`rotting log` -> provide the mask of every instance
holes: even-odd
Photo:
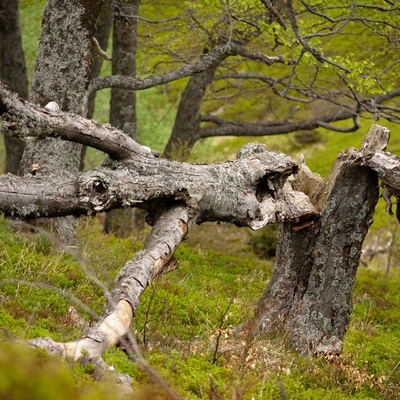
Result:
[[[26,218],[51,217],[55,216],[92,214],[122,207],[143,207],[152,214],[166,203],[182,201],[195,214],[198,222],[209,221],[225,221],[257,229],[269,223],[276,223],[289,220],[295,222],[314,219],[319,215],[304,193],[292,190],[287,178],[297,171],[297,164],[293,159],[281,153],[271,152],[261,144],[248,144],[241,149],[236,160],[211,165],[172,162],[160,157],[115,128],[68,113],[48,111],[19,99],[0,84],[0,112],[3,116],[2,131],[30,140],[48,137],[55,137],[88,145],[107,153],[111,157],[101,167],[83,172],[70,172],[68,178],[56,175],[45,165],[32,165],[31,173],[19,178],[9,175],[0,178],[0,213]]]

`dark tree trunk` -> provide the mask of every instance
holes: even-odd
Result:
[[[95,26],[94,37],[97,41],[100,47],[103,51],[107,51],[109,40],[112,23],[112,9],[111,0],[105,0],[100,12],[100,14]],[[103,55],[99,53],[98,49],[94,47],[92,52],[92,56],[91,71],[90,76],[91,80],[97,78],[100,74],[104,59]],[[87,115],[89,119],[93,118],[95,103],[96,91],[89,96],[88,111]]]
[[[187,85],[182,94],[175,121],[172,133],[164,151],[164,155],[168,158],[183,160],[187,158],[193,146],[198,139],[197,135],[200,129],[201,120],[201,116],[200,112],[205,93],[207,88],[212,81],[215,73],[218,67],[229,54],[220,54],[209,67],[202,72],[191,76]]]
[[[0,80],[7,85],[22,98],[28,99],[28,85],[25,61],[21,40],[21,35],[19,21],[19,0],[0,0]],[[15,137],[5,136],[4,138],[6,150],[6,162],[5,171],[13,174],[17,174],[19,169],[21,158],[25,147],[24,142],[20,139]]]
[[[76,0],[72,1],[60,0],[49,0],[44,11],[39,52],[33,75],[31,101],[42,106],[52,101],[57,102],[61,110],[86,116],[88,107],[87,90],[89,84],[93,33],[96,20],[103,1]],[[51,138],[35,141],[27,143],[21,164],[21,174],[31,174],[34,170],[37,175],[48,176],[54,174],[62,174],[67,179],[69,174],[78,171],[80,166],[82,148],[80,144],[62,141]],[[75,220],[69,217],[65,219],[53,219],[50,224],[51,229],[72,244],[75,240]]]
[[[124,0],[115,5],[113,29],[112,75],[129,76],[133,78],[136,74],[137,25],[137,20],[134,16],[138,15],[139,9],[139,0]],[[120,129],[135,140],[137,139],[136,124],[136,92],[131,90],[112,88],[111,93],[110,116],[110,121],[111,125]],[[104,229],[106,233],[112,232],[118,236],[123,237],[127,237],[131,233],[136,221],[142,221],[139,225],[143,225],[143,220],[138,214],[142,214],[139,210],[127,209],[118,209],[109,211],[106,216]]]
[[[95,41],[92,52],[92,59],[90,76],[90,80],[96,79],[100,74],[104,59],[106,57],[112,22],[112,11],[111,0],[105,0],[101,9],[100,14],[95,27],[93,40]],[[87,117],[91,119],[94,113],[95,107],[96,92],[94,92],[89,95]],[[82,146],[80,170],[84,170],[84,162],[86,154],[86,146]]]
[[[134,77],[136,73],[137,26],[137,20],[134,16],[138,15],[139,5],[139,0],[126,0],[119,1],[114,10],[112,65],[112,75],[117,75]],[[111,125],[120,129],[125,133],[136,140],[136,92],[131,90],[112,88],[111,93],[110,120]]]
[[[304,354],[325,351],[341,352],[343,337],[348,327],[352,306],[352,292],[360,257],[362,244],[373,219],[374,209],[379,196],[377,172],[354,162],[358,154],[356,149],[350,149],[339,155],[326,183],[310,175],[305,166],[301,173],[296,188],[309,194],[317,209],[322,209],[322,215],[318,221],[299,230],[290,223],[281,224],[279,232],[276,263],[272,279],[256,308],[253,330],[256,334],[275,331],[283,328],[297,348]],[[369,144],[365,141],[362,150],[376,151],[382,141]],[[372,128],[368,138],[377,136],[377,128]],[[387,144],[388,136],[383,141]]]

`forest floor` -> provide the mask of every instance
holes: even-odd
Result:
[[[354,309],[343,352],[339,357],[302,358],[291,348],[283,336],[268,337],[249,343],[233,334],[234,328],[251,315],[254,306],[268,283],[273,267],[272,260],[261,259],[254,254],[256,233],[223,224],[207,224],[195,228],[189,238],[177,251],[178,268],[156,279],[143,296],[133,327],[137,341],[144,356],[178,395],[185,399],[219,398],[224,399],[399,399],[400,371],[400,277],[398,264],[393,263],[388,272],[382,260],[373,260],[368,267],[360,266],[354,290]],[[146,232],[137,233],[126,239],[104,234],[98,218],[87,218],[81,221],[79,231],[80,247],[67,252],[62,250],[47,236],[13,232],[7,221],[0,221],[0,398],[51,399],[100,399],[124,397],[114,382],[96,382],[92,366],[76,364],[69,360],[63,361],[18,344],[34,337],[50,337],[59,341],[73,340],[81,336],[92,320],[90,313],[101,314],[105,302],[102,290],[88,276],[94,276],[110,289],[120,267],[140,249]],[[119,348],[112,348],[105,355],[108,364],[134,378],[135,393],[126,398],[168,398],[147,374]]]

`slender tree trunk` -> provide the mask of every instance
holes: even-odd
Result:
[[[112,22],[112,13],[111,0],[105,0],[101,9],[99,17],[96,23],[93,40],[97,41],[97,44],[94,43],[92,54],[92,58],[90,78],[92,80],[97,78],[100,74],[103,65],[103,61],[107,50]],[[88,101],[88,108],[87,117],[91,119],[94,113],[95,107],[96,91],[90,94]],[[80,170],[84,170],[84,162],[86,154],[86,146],[82,146]],[[104,51],[105,54],[101,54],[99,50]]]
[[[185,89],[182,94],[175,121],[172,133],[164,151],[164,155],[168,158],[183,160],[188,156],[194,144],[198,139],[197,134],[200,129],[200,111],[201,107],[207,87],[212,81],[218,67],[227,56],[226,54],[222,54],[204,71],[198,74],[192,75]]]
[[[0,80],[9,87],[21,97],[27,99],[28,97],[28,85],[24,55],[22,47],[19,19],[19,0],[0,0]],[[6,160],[5,173],[9,172],[13,174],[17,174],[19,169],[21,158],[25,147],[24,142],[20,139],[15,137],[5,136],[4,138],[6,150]]]
[[[139,0],[125,0],[117,2],[119,4],[115,6],[113,28],[112,75],[118,75],[135,77],[136,73],[137,28],[137,19],[132,16],[138,15],[139,9]],[[117,88],[112,88],[111,93],[110,120],[111,125],[118,128],[131,137],[136,140],[137,135],[136,130],[136,91]]]
[[[75,0],[71,1],[63,0],[48,0],[44,13],[39,52],[33,75],[31,101],[42,106],[52,101],[56,101],[61,110],[86,116],[88,103],[87,90],[89,84],[93,33],[96,20],[103,1]],[[21,174],[51,175],[55,173],[63,175],[68,179],[68,175],[79,170],[82,148],[80,144],[72,143],[50,138],[27,143],[21,164]],[[71,243],[75,242],[75,220],[71,217],[63,219],[52,219],[50,226],[54,231]]]
[[[112,9],[111,0],[105,0],[100,12],[100,14],[95,26],[94,37],[97,41],[99,45],[102,50],[107,51],[111,29],[113,16],[112,15]],[[100,74],[103,65],[104,57],[100,54],[96,48],[93,48],[92,55],[91,71],[90,78],[93,79],[97,78]],[[87,115],[89,119],[93,118],[95,103],[96,91],[89,96],[88,111]]]
[[[362,244],[373,219],[374,209],[379,196],[377,172],[354,162],[358,150],[350,149],[339,156],[325,184],[316,178],[299,180],[296,189],[308,192],[317,209],[322,209],[321,218],[316,222],[301,229],[289,223],[282,224],[279,231],[276,263],[272,279],[256,308],[253,330],[255,334],[275,331],[283,328],[297,348],[304,354],[325,351],[341,352],[342,340],[348,326],[352,307],[352,292],[361,253]],[[376,151],[382,140],[378,143],[364,144],[362,150]],[[380,129],[372,128],[367,139],[379,135],[375,131]]]
[[[139,9],[139,0],[124,0],[115,5],[113,29],[112,75],[135,76],[136,72],[137,30],[137,20],[134,16],[138,15]],[[137,140],[136,121],[136,91],[117,88],[112,88],[111,92],[110,115],[110,122],[112,126],[116,127],[134,139]],[[140,210],[126,209],[116,209],[107,213],[104,229],[108,233],[112,232],[121,237],[128,237],[132,230],[135,225],[135,221],[142,221],[139,225],[143,225],[143,212]]]

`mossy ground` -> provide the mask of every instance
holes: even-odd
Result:
[[[397,398],[400,381],[400,325],[398,319],[400,312],[400,280],[398,266],[388,272],[380,267],[360,267],[354,291],[354,309],[351,325],[346,335],[344,352],[339,358],[302,359],[288,345],[284,337],[266,338],[258,342],[249,343],[231,333],[251,312],[271,276],[272,262],[256,258],[248,243],[249,236],[234,241],[236,228],[228,235],[229,226],[216,226],[217,240],[226,249],[206,249],[200,245],[201,235],[209,236],[211,225],[205,227],[206,232],[199,231],[176,251],[179,268],[156,279],[143,296],[133,327],[137,341],[144,356],[177,393],[185,399],[209,398],[210,392],[210,376],[222,399],[250,399],[289,398],[302,399]],[[93,382],[89,368],[49,357],[42,353],[29,351],[14,342],[40,336],[49,336],[56,340],[65,341],[78,338],[93,317],[79,305],[83,304],[96,314],[101,313],[104,303],[103,290],[87,277],[87,271],[101,281],[106,288],[111,288],[119,268],[141,248],[145,232],[123,240],[103,233],[98,218],[87,218],[81,222],[79,232],[81,248],[76,250],[77,257],[60,250],[47,236],[13,232],[4,219],[0,224],[0,324],[1,328],[0,375],[0,398],[18,398],[22,390],[26,399],[107,398],[114,385]],[[118,370],[134,377],[135,398],[167,398],[160,388],[121,349],[113,348],[106,352],[105,359]],[[77,321],[70,311],[71,305],[83,319]],[[82,255],[87,261],[82,265]]]

